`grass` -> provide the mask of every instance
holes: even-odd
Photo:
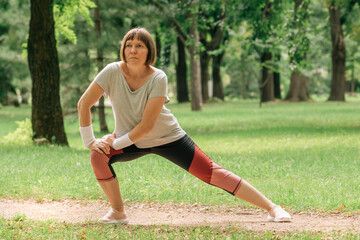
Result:
[[[360,153],[359,144],[360,123],[358,117],[360,108],[358,102],[342,103],[293,103],[268,104],[259,109],[256,102],[237,102],[231,103],[205,105],[203,112],[191,112],[188,104],[169,106],[184,129],[207,154],[216,162],[247,180],[276,203],[283,204],[296,211],[334,211],[343,204],[345,211],[357,211],[360,207],[360,191],[358,173],[360,169]],[[67,135],[71,147],[34,146],[22,147],[20,155],[18,147],[5,145],[0,148],[1,162],[0,196],[18,198],[48,198],[52,199],[69,198],[92,200],[104,197],[95,180],[89,160],[89,152],[83,148],[78,130],[77,115],[70,115],[65,118]],[[150,155],[134,161],[115,164],[123,195],[126,201],[180,202],[217,205],[247,205],[221,190],[205,184],[166,160],[154,155]],[[29,117],[30,107],[19,108],[2,108],[0,124],[2,137],[17,128],[13,121]],[[107,118],[109,127],[114,125],[110,109]],[[100,136],[97,119],[94,114],[96,135]]]
[[[201,149],[220,165],[244,178],[276,203],[285,205],[292,211],[330,212],[340,210],[346,212],[360,212],[360,189],[359,185],[360,155],[360,123],[359,119],[360,99],[352,99],[346,103],[330,102],[304,103],[268,103],[259,108],[256,101],[240,101],[205,105],[202,112],[192,112],[188,104],[171,105],[167,106],[174,113],[183,129],[190,135]],[[28,146],[20,149],[16,146],[4,145],[0,147],[1,164],[0,173],[0,197],[47,199],[75,198],[90,201],[105,197],[95,180],[89,160],[89,152],[83,148],[78,130],[77,114],[65,117],[65,126],[70,147],[48,146]],[[134,161],[114,165],[125,202],[150,201],[163,203],[168,202],[211,205],[223,205],[234,207],[241,205],[251,206],[236,199],[222,190],[207,185],[168,161],[154,155],[150,155]],[[22,106],[21,108],[4,107],[0,109],[0,138],[17,128],[15,121],[30,117],[31,108]],[[130,227],[114,229],[115,234],[143,234],[154,231],[161,231],[161,236],[171,236],[166,234],[182,234],[189,231],[196,231],[192,228],[174,228],[165,227]],[[110,130],[114,124],[111,110],[107,108],[107,119]],[[100,137],[97,116],[93,115],[95,134]],[[209,231],[216,236],[218,228],[203,228],[198,231]],[[256,238],[255,233],[245,232],[244,238]],[[73,232],[81,232],[82,226],[72,225]],[[89,225],[84,228],[88,232],[99,227]],[[66,229],[59,224],[53,229],[63,229],[62,234],[66,234]],[[232,238],[232,230],[226,230],[230,235],[220,235]],[[9,220],[1,220],[1,224],[9,224]],[[24,220],[28,225],[35,224],[28,220]],[[307,238],[307,233],[301,233],[302,238]],[[75,235],[67,235],[70,240]],[[40,226],[47,223],[37,222]]]
[[[269,231],[263,233],[259,233],[251,231],[246,231],[239,225],[230,225],[223,228],[207,226],[195,226],[173,227],[164,225],[162,226],[130,226],[108,225],[101,225],[93,223],[76,224],[62,223],[50,220],[46,221],[31,221],[22,216],[11,219],[0,219],[0,236],[4,239],[235,239],[313,239],[360,239],[360,234],[355,235],[350,232],[335,232],[324,234],[323,233],[309,232],[296,233],[296,232],[276,234]]]

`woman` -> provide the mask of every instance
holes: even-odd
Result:
[[[169,101],[167,94],[167,78],[164,72],[151,66],[156,60],[156,49],[154,41],[149,32],[143,28],[134,28],[125,35],[122,42],[120,55],[122,61],[109,64],[99,73],[79,101],[78,107],[81,136],[85,146],[91,150],[91,162],[96,177],[111,205],[110,211],[100,220],[104,223],[118,223],[127,224],[128,220],[122,200],[117,179],[111,164],[117,162],[132,160],[151,153],[162,156],[173,162],[207,183],[221,188],[238,198],[246,201],[268,211],[268,220],[277,222],[290,221],[290,215],[279,206],[273,203],[243,179],[219,166],[201,151],[179,125],[176,119],[164,105]],[[103,94],[109,95],[111,101],[115,120],[115,129],[113,134],[106,135],[101,139],[95,139],[92,128],[90,108],[94,105]]]

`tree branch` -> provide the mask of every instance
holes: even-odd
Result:
[[[188,37],[182,30],[179,22],[168,14],[166,14],[165,17],[169,24],[174,28],[182,42],[185,44],[185,43],[188,38]],[[148,0],[149,3],[154,5],[156,7],[163,13],[164,13],[168,12],[164,5],[159,2],[160,1],[152,0]]]

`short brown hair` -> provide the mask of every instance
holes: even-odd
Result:
[[[148,66],[154,64],[156,60],[156,46],[153,38],[151,35],[145,28],[137,27],[138,28],[134,28],[127,32],[122,41],[120,53],[121,60],[125,62],[126,62],[125,53],[125,46],[127,41],[130,40],[138,39],[143,42],[146,46],[148,50],[148,53],[147,58],[145,64],[146,65]]]

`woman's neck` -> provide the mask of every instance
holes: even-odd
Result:
[[[127,75],[131,76],[133,78],[140,78],[145,75],[147,75],[148,69],[149,67],[145,65],[131,65],[125,62],[124,63],[124,70],[125,70]]]

